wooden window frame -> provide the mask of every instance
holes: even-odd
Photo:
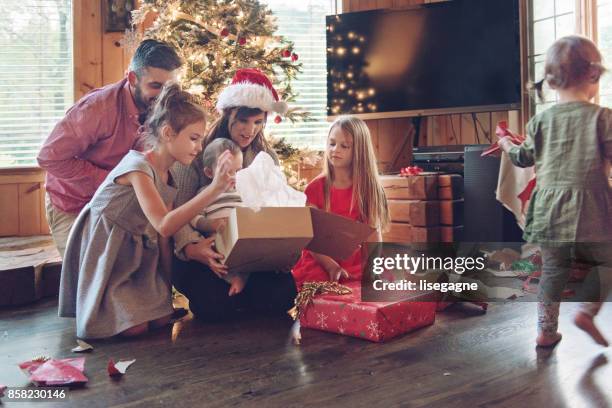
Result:
[[[597,34],[598,30],[597,23],[597,0],[575,0],[575,21],[576,33],[586,37],[597,43]],[[519,0],[521,4],[520,8],[522,29],[521,27],[521,45],[523,58],[522,60],[523,84],[528,84],[530,68],[528,58],[532,43],[533,31],[532,29],[531,4],[533,0]],[[535,108],[528,91],[523,90],[523,108],[521,112],[523,129],[529,119],[534,114]],[[595,103],[599,103],[599,93],[595,98]]]

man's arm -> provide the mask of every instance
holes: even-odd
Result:
[[[69,110],[65,117],[57,124],[43,145],[38,155],[37,160],[41,168],[45,169],[49,173],[64,180],[78,179],[80,185],[83,190],[91,190],[92,195],[110,171],[101,168],[79,157],[88,150],[88,148],[96,143],[103,137],[108,135],[109,124],[100,117],[100,112],[96,112],[95,107],[91,105],[87,106],[76,106]]]

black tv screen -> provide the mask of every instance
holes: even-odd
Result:
[[[362,117],[416,116],[452,113],[519,109],[521,100],[521,86],[518,0],[453,0],[401,10],[378,10],[327,16],[327,115],[356,114]]]

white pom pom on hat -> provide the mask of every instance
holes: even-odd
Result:
[[[264,73],[256,69],[251,68],[239,69],[234,76],[231,84],[226,87],[219,95],[216,107],[221,114],[225,109],[241,106],[260,109],[266,112],[275,112],[284,115],[288,110],[288,106],[286,102],[279,100],[279,97],[271,82]]]

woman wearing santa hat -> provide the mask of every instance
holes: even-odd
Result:
[[[227,273],[227,268],[222,263],[222,256],[213,249],[214,239],[203,237],[188,224],[174,236],[176,256],[173,269],[173,285],[189,299],[192,312],[200,319],[210,321],[221,321],[233,318],[242,310],[285,313],[292,305],[297,292],[291,273],[261,272],[251,274],[244,289],[237,295],[229,296],[229,284],[221,278]],[[278,158],[265,139],[263,131],[269,114],[284,115],[288,110],[287,104],[280,100],[270,81],[261,71],[254,69],[240,69],[235,74],[231,83],[220,93],[216,107],[221,116],[212,126],[204,143],[204,149],[210,141],[219,138],[232,139],[243,151],[243,168],[248,167],[259,152],[264,151],[271,155],[278,165]],[[202,167],[201,153],[189,166],[176,165],[171,173],[179,190],[175,204],[178,206],[192,198],[208,181]]]

